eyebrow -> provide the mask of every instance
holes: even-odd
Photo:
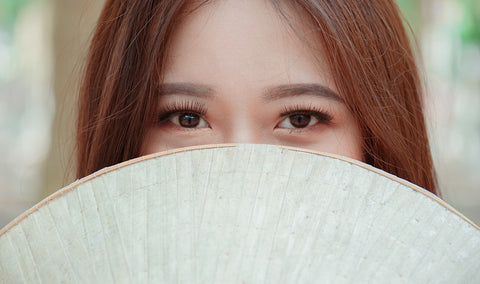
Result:
[[[264,100],[271,101],[291,97],[305,95],[309,95],[321,97],[334,100],[340,102],[344,102],[342,98],[339,95],[329,88],[320,84],[315,84],[292,84],[276,86],[271,88],[268,88],[262,96]],[[161,96],[176,95],[180,94],[198,97],[211,99],[215,97],[213,89],[207,85],[188,83],[165,83],[160,85],[159,90]]]
[[[325,86],[318,84],[291,84],[289,85],[283,85],[274,87],[266,90],[263,96],[264,99],[269,101],[276,100],[284,98],[305,95],[311,95],[334,100],[340,102],[345,102],[336,92]]]
[[[186,83],[165,83],[160,85],[159,90],[161,96],[176,95],[181,94],[198,97],[207,98],[214,98],[214,90],[206,85]]]

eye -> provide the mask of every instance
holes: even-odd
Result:
[[[306,107],[296,106],[292,108],[286,108],[280,116],[284,118],[277,126],[278,128],[291,129],[302,129],[314,126],[318,124],[322,124],[329,125],[334,118],[326,111],[310,105]]]
[[[184,128],[204,128],[208,127],[208,123],[202,118],[197,114],[193,113],[173,113],[163,121],[168,121],[174,124]]]
[[[164,105],[158,112],[156,124],[160,126],[170,123],[179,127],[186,129],[193,129],[206,128],[210,126],[204,118],[207,112],[207,109],[205,105],[198,102],[186,101],[177,101],[170,104]]]
[[[289,116],[282,121],[278,124],[278,127],[283,128],[287,128],[291,129],[298,128],[305,128],[316,124],[319,120],[311,115],[307,114],[294,114]]]

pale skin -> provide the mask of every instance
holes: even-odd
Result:
[[[359,160],[364,160],[361,135],[358,125],[335,88],[319,47],[315,48],[313,31],[291,19],[290,23],[295,26],[295,33],[289,25],[267,1],[248,1],[228,0],[208,3],[185,18],[175,31],[170,43],[164,78],[158,102],[158,114],[148,131],[142,146],[142,155],[175,148],[205,144],[238,143],[272,144],[293,146],[342,155]]]

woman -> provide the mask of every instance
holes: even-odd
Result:
[[[231,142],[250,143],[284,144],[339,154],[363,161],[437,193],[436,181],[424,119],[421,82],[399,11],[394,1],[381,0],[368,1],[276,0],[226,1],[134,0],[130,1],[108,0],[100,17],[92,43],[80,96],[77,135],[78,178],[82,177],[102,168],[139,156],[167,149],[194,145]]]

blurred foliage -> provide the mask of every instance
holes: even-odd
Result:
[[[396,2],[405,16],[407,20],[410,24],[412,28],[412,29],[416,30],[420,28],[420,22],[419,22],[421,18],[420,16],[421,8],[420,10],[421,1],[419,0],[397,0]]]
[[[0,0],[0,25],[4,31],[11,33],[13,30],[15,23],[17,17],[22,8],[32,0]]]
[[[461,36],[463,44],[471,44],[480,45],[480,0],[454,0],[457,2],[461,9],[462,16],[457,28]],[[422,25],[421,8],[422,10],[422,0],[397,0],[397,3],[414,31],[418,33]],[[435,5],[435,1],[431,1],[431,5]]]
[[[463,15],[461,23],[461,34],[462,40],[464,44],[473,44],[480,45],[480,0],[458,0],[463,10]]]

